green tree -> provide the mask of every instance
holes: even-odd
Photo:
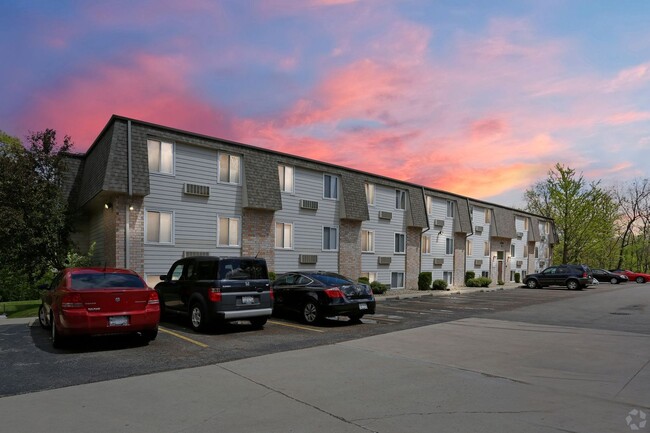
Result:
[[[19,140],[0,131],[0,224],[0,270],[24,276],[29,284],[33,285],[52,268],[62,268],[71,246],[70,234],[72,230],[71,219],[61,187],[65,165],[65,155],[72,147],[71,137],[66,136],[61,144],[57,143],[55,130],[47,129],[45,131],[33,133],[28,137],[27,147],[23,146]]]
[[[565,263],[582,262],[605,267],[611,259],[612,243],[615,238],[615,222],[617,217],[618,207],[610,192],[600,187],[600,182],[587,182],[581,174],[577,175],[575,170],[557,163],[548,173],[548,178],[535,184],[525,192],[526,210],[554,219],[559,240],[554,249],[554,261]]]

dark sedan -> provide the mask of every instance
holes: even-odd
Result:
[[[603,269],[592,269],[593,278],[600,282],[608,282],[612,284],[617,284],[627,282],[630,280],[626,275],[614,273]]]
[[[375,299],[371,289],[368,285],[355,282],[339,274],[319,271],[320,272],[290,272],[278,276],[272,285],[275,297],[274,309],[298,312],[304,322],[311,324],[319,323],[324,317],[339,316],[347,316],[353,321],[358,321],[366,314],[375,314]]]

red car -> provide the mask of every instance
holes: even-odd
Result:
[[[42,295],[42,303],[39,309],[39,321],[42,327],[51,329],[52,345],[59,348],[70,336],[81,335],[140,333],[145,340],[152,341],[157,337],[160,314],[159,298],[155,290],[147,286],[143,279],[131,270],[109,268],[68,268],[61,271]]]
[[[614,270],[612,272],[627,276],[630,281],[635,281],[638,283],[645,283],[650,281],[650,274],[641,273],[628,270]]]

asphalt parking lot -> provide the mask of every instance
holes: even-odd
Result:
[[[256,330],[244,322],[231,325],[216,332],[205,334],[194,333],[181,318],[162,321],[158,339],[146,346],[139,338],[123,337],[106,337],[82,339],[63,350],[52,349],[48,331],[41,329],[35,320],[28,323],[0,323],[0,362],[3,367],[3,377],[0,381],[0,397],[172,370],[209,365],[274,353],[325,345],[434,324],[475,317],[514,313],[519,308],[588,295],[593,290],[600,292],[620,290],[618,286],[601,285],[596,289],[574,292],[563,289],[530,290],[522,288],[463,294],[430,295],[407,299],[388,299],[377,303],[377,315],[365,317],[362,324],[354,324],[343,318],[331,318],[318,327],[304,325],[288,317],[273,317],[263,330]]]

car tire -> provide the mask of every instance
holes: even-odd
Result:
[[[363,319],[364,314],[359,313],[357,314],[353,314],[349,315],[350,322],[358,323],[361,322],[362,317]]]
[[[617,278],[613,277],[610,280],[610,284],[619,284],[619,282]]]
[[[533,279],[528,279],[530,280],[526,281],[526,286],[531,289],[534,289],[538,287],[538,283]]]
[[[189,310],[190,318],[190,324],[193,330],[197,332],[202,332],[207,328],[207,324],[208,320],[207,315],[205,304],[199,300],[195,300],[191,305]]]
[[[45,307],[44,304],[41,304],[38,311],[38,317],[40,326],[44,329],[49,329],[50,325],[45,311]]]
[[[60,334],[58,330],[52,313],[50,316],[51,330],[51,334],[52,346],[57,349],[64,347],[67,339]]]
[[[567,288],[570,290],[581,290],[582,288],[578,281],[574,280],[568,280],[566,283]]]
[[[146,342],[150,342],[153,341],[157,338],[158,332],[158,328],[151,330],[146,330],[141,332],[141,335]]]
[[[268,318],[269,317],[258,317],[250,319],[250,322],[253,327],[257,329],[262,329],[267,322]]]
[[[303,304],[302,313],[302,318],[305,323],[310,324],[315,324],[321,321],[321,314],[320,307],[317,301],[310,299]]]
[[[635,278],[636,283],[637,283],[641,284],[646,282],[644,277],[639,276]]]

